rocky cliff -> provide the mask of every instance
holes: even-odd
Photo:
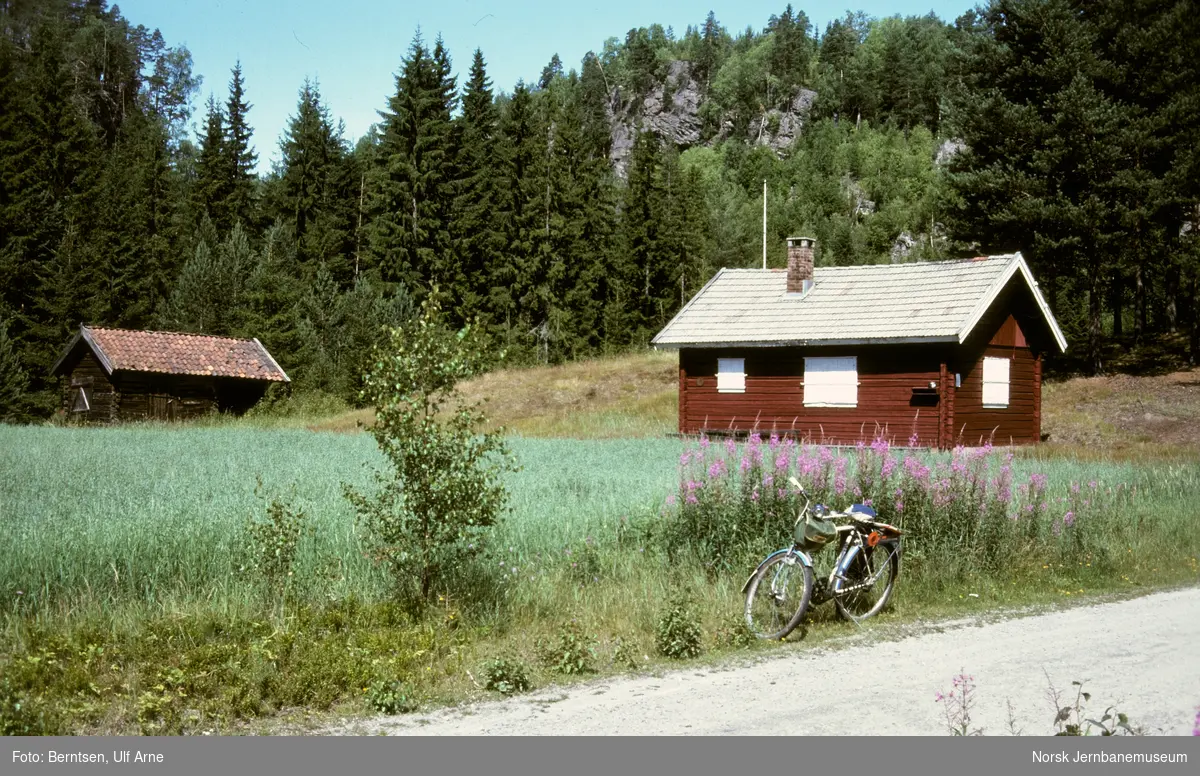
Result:
[[[670,63],[663,82],[650,89],[648,94],[640,100],[625,95],[620,88],[614,88],[610,95],[608,110],[612,130],[611,162],[618,175],[625,178],[628,160],[638,133],[644,130],[651,131],[683,150],[700,144],[713,145],[726,139],[734,132],[732,122],[724,120],[718,132],[706,139],[703,135],[704,122],[700,112],[704,101],[700,85],[692,75],[690,62],[677,60]],[[778,153],[790,145],[808,120],[817,92],[802,88],[794,97],[786,110],[772,109],[750,122],[746,140],[754,144],[768,146]]]

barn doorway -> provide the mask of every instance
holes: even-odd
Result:
[[[149,395],[149,418],[153,420],[170,421],[175,421],[175,400],[168,395],[154,394]]]

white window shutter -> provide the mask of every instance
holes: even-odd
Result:
[[[744,358],[719,358],[718,363],[717,386],[718,392],[745,392]]]
[[[806,357],[803,387],[803,402],[805,406],[822,407],[857,407],[857,357]]]
[[[983,363],[983,407],[988,408],[1005,408],[1009,407],[1010,360],[1006,358],[985,357]]]

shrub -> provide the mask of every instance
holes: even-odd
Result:
[[[248,543],[251,556],[250,566],[275,592],[282,592],[288,585],[294,573],[294,563],[302,537],[314,533],[307,514],[301,509],[294,507],[290,501],[275,497],[265,498],[260,477],[256,493],[266,501],[266,519],[249,518],[247,527]]]
[[[639,650],[634,642],[626,640],[623,638],[618,638],[615,645],[612,659],[614,664],[620,666],[630,669],[635,669],[639,668],[641,664],[638,658],[638,654]]]
[[[375,682],[368,688],[367,697],[368,702],[373,709],[383,714],[393,715],[414,712],[419,705],[412,687],[405,682],[394,679],[390,680],[380,679]]]
[[[550,669],[558,673],[570,675],[577,675],[592,672],[595,639],[587,634],[578,620],[573,619],[561,625],[555,638],[548,643],[543,644],[540,650],[542,662]]]
[[[0,682],[0,736],[56,736],[65,734],[61,720],[54,710],[40,700],[19,692],[12,685],[8,678],[2,678]]]
[[[714,640],[717,645],[722,647],[741,648],[752,646],[758,643],[758,639],[748,626],[740,610],[726,615],[718,626],[714,634]]]
[[[659,620],[656,630],[656,647],[660,654],[673,659],[682,659],[698,657],[702,650],[701,641],[701,630],[689,598],[680,593],[671,600]]]
[[[385,346],[376,348],[373,366],[364,378],[364,396],[376,406],[376,421],[371,430],[392,471],[375,475],[380,489],[371,495],[346,485],[344,489],[374,543],[375,557],[389,566],[399,593],[413,604],[423,605],[445,578],[482,549],[484,537],[506,509],[508,494],[499,476],[515,467],[500,431],[481,434],[477,431],[486,421],[478,405],[466,405],[454,386],[482,369],[487,349],[477,328],[468,327],[454,333],[443,325],[436,290],[423,305],[422,316],[390,332]]]
[[[531,686],[526,667],[522,662],[514,658],[494,658],[484,665],[483,670],[485,681],[484,688],[495,691],[505,695],[510,695],[529,690]]]

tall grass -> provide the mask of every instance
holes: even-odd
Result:
[[[19,596],[27,607],[84,596],[98,602],[235,599],[247,594],[242,567],[246,565],[246,520],[265,508],[255,491],[259,479],[266,494],[291,495],[310,517],[316,533],[297,559],[305,575],[319,574],[330,581],[320,592],[321,597],[354,594],[371,598],[386,593],[383,578],[367,559],[341,484],[370,487],[372,470],[384,464],[370,436],[236,428],[159,429],[153,426],[100,429],[0,427],[0,526],[6,550],[0,554],[0,600],[10,604]],[[561,441],[515,439],[514,447],[525,470],[509,478],[512,512],[498,533],[496,541],[524,557],[543,555],[591,535],[603,536],[626,515],[662,501],[672,484],[679,443],[666,440]]]

